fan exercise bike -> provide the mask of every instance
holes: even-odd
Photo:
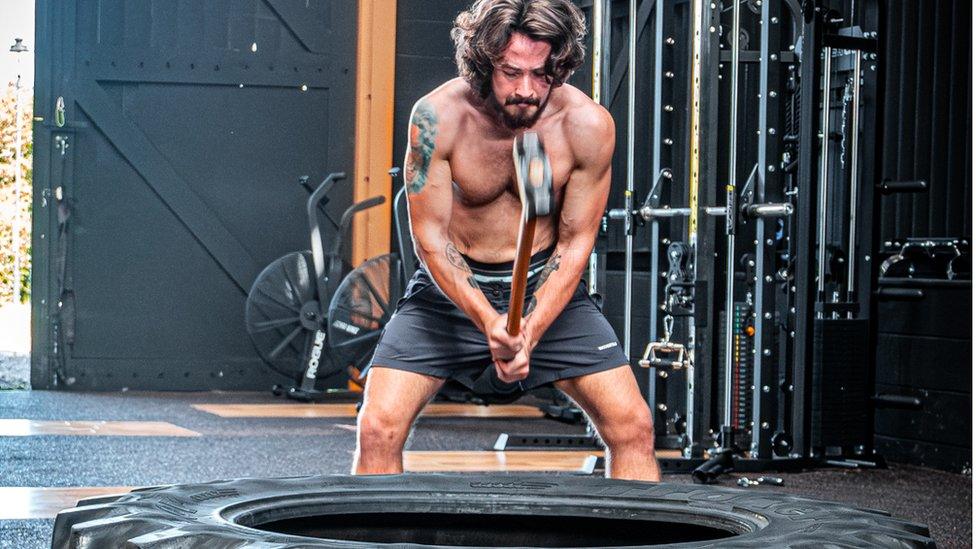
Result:
[[[310,193],[306,205],[310,234],[310,249],[288,253],[268,265],[257,277],[248,294],[245,307],[245,321],[248,334],[262,359],[275,371],[293,381],[290,387],[274,386],[273,393],[308,403],[339,392],[317,389],[317,381],[346,370],[352,381],[357,381],[394,309],[392,302],[401,295],[403,282],[399,255],[393,252],[371,258],[354,268],[343,258],[342,243],[356,214],[385,202],[385,196],[376,196],[354,204],[346,209],[337,224],[324,208],[334,184],[345,177],[344,173],[330,173],[315,189],[309,185],[307,176],[300,178],[301,185]],[[323,229],[323,219],[329,222],[333,230],[329,239]]]

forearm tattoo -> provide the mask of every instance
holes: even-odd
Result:
[[[479,287],[472,271],[466,261],[453,243],[450,242],[446,245],[445,254],[449,262],[455,267],[465,272],[468,276],[466,280],[472,288],[478,289]]]
[[[558,270],[560,265],[561,255],[559,254],[554,254],[548,261],[542,270],[539,276],[539,280],[536,286],[536,290],[542,286],[553,272]]]
[[[413,194],[421,192],[427,181],[428,171],[435,146],[435,139],[437,132],[437,118],[433,107],[426,100],[421,100],[417,105],[411,118],[410,130],[410,146],[408,158],[406,164],[405,181],[408,193]]]
[[[529,299],[525,314],[527,316],[533,312],[537,304],[537,300],[535,294],[539,289],[547,280],[551,274],[559,269],[561,254],[554,254],[548,261],[540,273],[539,278],[532,296]]]

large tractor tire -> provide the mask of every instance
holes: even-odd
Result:
[[[590,477],[506,475],[437,475],[345,476],[320,476],[273,479],[245,479],[139,489],[129,494],[88,499],[57,515],[52,544],[56,548],[238,548],[385,547],[616,547],[655,546],[756,548],[761,547],[935,547],[927,527],[892,518],[886,513],[777,493],[691,485],[638,483]]]

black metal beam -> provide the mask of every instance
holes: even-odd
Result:
[[[778,391],[779,354],[773,351],[777,339],[775,265],[775,223],[760,217],[755,220],[755,245],[756,279],[754,283],[754,319],[753,398],[752,439],[751,448],[753,456],[765,459],[772,458],[772,434],[782,428],[778,414]],[[762,31],[760,39],[759,133],[758,168],[754,200],[758,203],[785,200],[782,192],[783,178],[777,163],[780,153],[781,140],[776,129],[780,128],[779,117],[783,89],[782,80],[783,65],[768,54],[781,41],[780,25],[771,23],[774,19],[779,21],[781,6],[778,2],[764,2],[762,8]]]
[[[810,390],[814,343],[814,311],[817,298],[816,228],[818,195],[820,129],[819,119],[822,72],[823,25],[820,18],[823,7],[821,0],[811,0],[803,22],[804,47],[801,56],[800,127],[798,165],[799,172],[796,216],[797,228],[795,286],[796,317],[795,350],[792,368],[792,417],[790,434],[792,438],[794,452],[804,457],[810,455]]]
[[[859,219],[858,231],[861,236],[856,260],[861,267],[857,272],[857,300],[862,310],[868,315],[869,349],[878,349],[879,335],[876,292],[879,284],[873,251],[879,249],[881,237],[881,195],[872,183],[879,179],[883,169],[884,130],[883,126],[885,102],[885,63],[879,63],[876,71],[865,70],[865,89],[863,122],[865,142],[863,149],[863,173],[860,200],[862,215]],[[874,3],[875,11],[868,11],[862,24],[867,28],[874,28],[875,37],[887,37],[887,4],[881,1]],[[875,451],[874,435],[875,407],[869,407],[869,424],[871,428],[871,437],[865,443],[865,455],[873,455]],[[869,353],[868,387],[875,387],[878,352]],[[879,58],[887,60],[886,41],[878,39]]]

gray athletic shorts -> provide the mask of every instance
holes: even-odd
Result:
[[[612,369],[629,363],[615,334],[594,300],[589,296],[585,283],[581,280],[568,304],[542,337],[530,357],[530,372],[526,379],[513,384],[502,383],[497,377],[485,335],[436,286],[427,272],[421,268],[412,277],[381,337],[369,366],[388,367],[456,381],[477,393],[488,394],[528,390],[560,380]],[[483,264],[466,258],[483,293],[498,312],[507,312],[510,296],[512,264]],[[552,249],[533,255],[527,292],[531,296],[543,267],[552,253]]]

